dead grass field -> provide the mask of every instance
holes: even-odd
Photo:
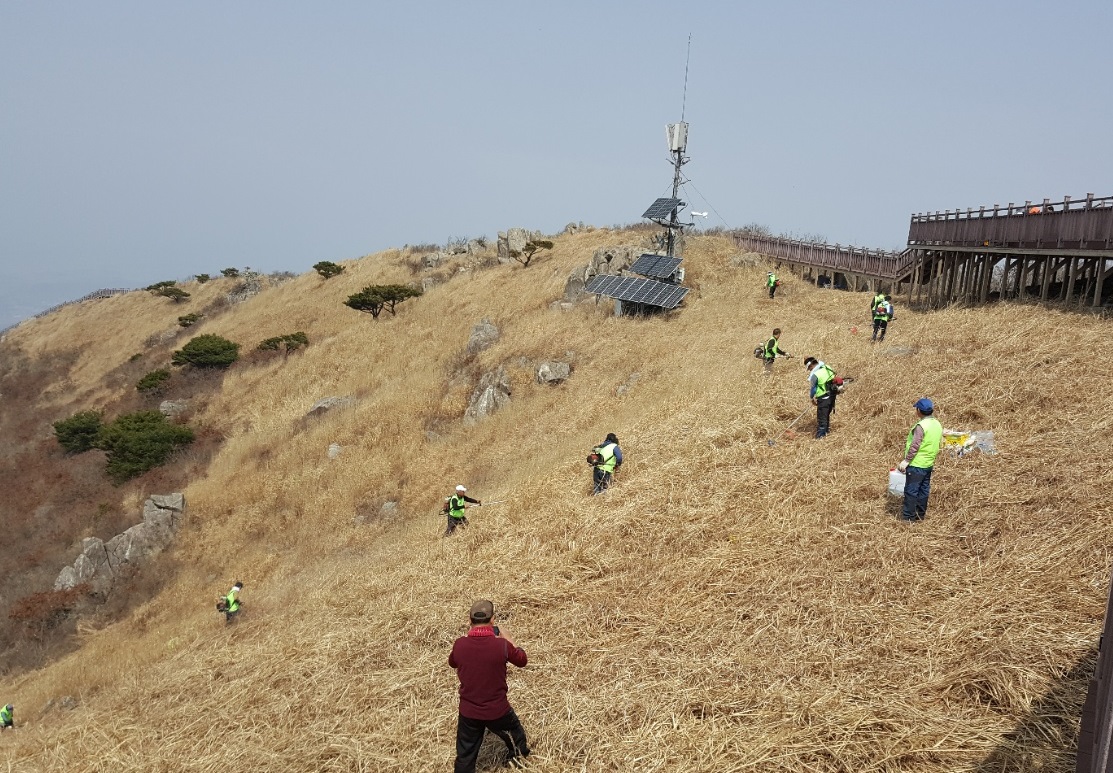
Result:
[[[645,234],[592,231],[563,237],[531,266],[449,267],[450,280],[375,322],[340,303],[366,284],[412,280],[412,256],[398,250],[345,263],[346,273],[325,282],[312,271],[209,318],[161,349],[146,344],[190,309],[139,292],[69,308],[13,330],[7,343],[37,356],[76,351],[67,383],[37,397],[36,408],[112,405],[135,387],[108,378],[135,351],[148,364],[200,332],[222,334],[251,348],[267,337],[304,329],[312,343],[303,353],[234,365],[219,383],[199,391],[192,425],[223,438],[221,448],[185,489],[189,509],[159,593],[101,631],[85,626],[79,650],[2,686],[22,728],[0,738],[0,761],[13,771],[436,771],[452,765],[456,677],[445,661],[473,598],[493,598],[503,625],[530,654],[530,666],[511,675],[511,698],[532,740],[531,771],[1072,771],[1077,722],[1103,615],[1113,539],[1109,454],[1113,395],[1103,361],[1110,342],[1109,321],[1027,305],[912,313],[899,302],[887,344],[870,348],[866,323],[869,295],[815,289],[790,277],[772,303],[763,290],[764,268],[733,268],[729,241],[711,237],[692,239],[686,263],[692,292],[683,310],[665,319],[616,319],[607,304],[552,310],[569,273],[601,245],[641,242]],[[939,461],[927,521],[910,527],[895,520],[884,488],[923,395],[932,396],[946,428],[994,429],[1000,454]],[[857,380],[839,402],[828,439],[813,441],[814,414],[804,418],[794,439],[779,434],[807,403],[803,355],[815,354]],[[480,372],[504,363],[514,384],[512,405],[473,427],[459,420]],[[584,455],[609,431],[617,432],[627,459],[615,488],[593,499]],[[504,504],[473,510],[470,530],[444,541],[439,503],[462,481],[476,497]],[[770,380],[750,352],[777,325],[796,360],[778,362]],[[226,629],[211,603],[237,578],[245,582],[243,620]],[[501,328],[501,341],[471,360],[463,352],[472,326],[486,316]],[[534,383],[536,364],[571,353],[575,373],[556,389]],[[302,418],[316,399],[354,394],[359,404],[313,421]],[[200,305],[228,290],[219,280],[189,290]],[[68,694],[79,701],[73,711],[44,707]],[[481,756],[481,770],[497,767],[498,743]],[[387,500],[401,503],[396,517],[374,518]],[[897,346],[913,348],[912,357],[884,356]]]

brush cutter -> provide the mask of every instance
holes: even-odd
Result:
[[[782,432],[778,434],[778,438],[782,435],[788,433],[795,424],[809,411],[810,407],[806,407]],[[775,446],[775,440],[770,438],[767,442],[770,447]]]

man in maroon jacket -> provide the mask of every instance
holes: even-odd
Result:
[[[466,636],[458,638],[454,643],[448,662],[457,671],[460,682],[460,699],[456,746],[455,773],[474,773],[485,730],[489,729],[506,744],[509,754],[508,763],[513,764],[530,754],[524,729],[507,698],[506,663],[511,663],[520,668],[527,665],[527,654],[493,625],[494,609],[491,601],[481,599],[472,605],[469,616],[471,626]]]

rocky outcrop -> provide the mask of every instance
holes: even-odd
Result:
[[[621,245],[600,248],[595,251],[589,264],[574,270],[566,282],[563,297],[564,302],[576,303],[587,297],[584,287],[591,278],[598,275],[616,275],[633,264],[644,251],[643,248],[633,245]]]
[[[504,366],[500,365],[497,369],[483,374],[477,387],[470,398],[464,417],[466,423],[473,423],[492,414],[510,401],[511,389],[510,379]]]
[[[557,385],[568,379],[571,374],[571,367],[569,363],[557,361],[549,361],[541,364],[538,368],[536,375],[536,379],[539,384]]]
[[[103,593],[110,590],[118,573],[127,565],[136,566],[149,560],[167,547],[172,541],[179,527],[185,508],[184,496],[180,493],[165,495],[154,495],[144,502],[143,521],[106,542],[94,537],[84,539],[81,552],[73,564],[62,569],[54,584],[54,590],[67,590],[81,584],[89,583],[95,592]]]
[[[186,411],[189,406],[189,400],[165,400],[160,403],[158,409],[160,413],[169,418],[180,414]]]
[[[350,407],[356,403],[355,397],[351,396],[335,396],[322,399],[313,405],[307,415],[313,417],[319,417],[332,410]]]
[[[504,232],[498,232],[497,254],[500,261],[507,262],[511,260],[510,252],[521,252],[528,241],[543,239],[543,234],[539,231],[532,231],[522,228],[511,228]]]
[[[466,351],[469,356],[474,356],[480,352],[488,348],[498,341],[500,336],[500,331],[488,318],[484,318],[482,321],[474,326],[468,341]]]

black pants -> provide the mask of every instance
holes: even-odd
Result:
[[[488,729],[503,741],[507,748],[510,760],[529,756],[530,752],[524,730],[515,712],[512,708],[508,713],[495,720],[481,720],[468,718],[459,714],[458,721],[454,773],[473,773],[476,768],[476,763],[484,735],[484,731]]]
[[[447,518],[447,523],[446,530],[443,536],[447,537],[454,533],[454,532],[457,527],[469,525],[466,516],[464,516],[457,518],[450,515]]]
[[[883,320],[875,319],[873,322],[873,333],[871,337],[871,341],[877,339],[883,342],[887,329],[888,320]],[[880,330],[880,338],[877,337]]]
[[[835,397],[829,394],[817,399],[817,421],[815,437],[818,439],[823,437],[829,432],[830,426],[830,416],[834,409]]]
[[[593,494],[598,494],[607,489],[611,484],[613,480],[613,476],[611,472],[605,471],[598,466],[593,469]]]
[[[770,299],[774,299],[775,294],[776,290],[776,285],[774,285],[769,287],[769,295]]]

